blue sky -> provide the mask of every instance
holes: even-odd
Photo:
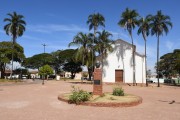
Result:
[[[11,37],[6,35],[3,28],[6,23],[2,22],[4,18],[8,17],[6,14],[14,11],[25,16],[25,20],[27,23],[26,30],[23,36],[18,38],[17,41],[20,45],[24,47],[26,58],[43,52],[43,48],[42,44],[47,44],[46,51],[49,53],[53,51],[64,49],[68,49],[68,44],[72,41],[74,36],[79,32],[83,32],[88,33],[89,31],[86,22],[89,15],[95,12],[99,12],[104,16],[106,20],[105,24],[106,24],[105,30],[110,31],[113,35],[112,39],[116,40],[116,39],[120,38],[127,41],[131,43],[131,40],[127,33],[124,29],[119,27],[117,24],[120,19],[121,14],[127,7],[131,9],[135,9],[142,16],[146,16],[147,14],[151,14],[155,15],[158,10],[162,10],[163,14],[170,16],[173,24],[173,28],[166,37],[166,35],[160,37],[160,55],[171,52],[175,49],[180,49],[180,36],[179,32],[180,26],[180,17],[179,13],[180,9],[180,0],[116,0],[29,0],[31,1],[23,0],[0,0],[0,41],[7,41],[11,40]],[[156,53],[157,41],[156,37],[149,36],[147,43],[147,52],[148,68],[153,69],[156,59]],[[144,42],[142,36],[137,36],[137,29],[135,29],[133,33],[134,40],[137,47],[137,51],[140,53],[144,53]],[[104,28],[99,28],[100,31]]]

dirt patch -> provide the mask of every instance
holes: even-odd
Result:
[[[94,96],[89,100],[91,101],[84,102],[79,104],[82,105],[90,106],[101,107],[128,107],[135,106],[142,103],[142,98],[138,96],[127,94],[124,96],[114,96],[110,93],[107,93],[103,96]],[[65,94],[59,95],[58,98],[60,100],[68,103],[69,99],[68,101],[68,96],[71,94],[67,93]]]

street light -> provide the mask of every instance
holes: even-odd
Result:
[[[42,44],[44,47],[44,54],[45,52],[45,48],[47,45],[46,44]]]
[[[44,54],[45,54],[45,47],[48,46],[44,43],[44,44],[42,44],[44,46]],[[43,75],[43,82],[42,82],[42,85],[44,85],[44,79],[45,79],[45,75]],[[46,61],[44,60],[44,61]],[[46,63],[44,62],[44,63]]]

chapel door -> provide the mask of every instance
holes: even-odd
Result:
[[[123,70],[115,70],[115,82],[123,82]]]

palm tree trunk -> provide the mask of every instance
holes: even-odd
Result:
[[[146,84],[146,88],[148,86],[147,79],[147,61],[146,48],[146,38],[145,41],[145,74]]]
[[[12,64],[10,77],[12,80],[13,70],[13,66],[14,54],[14,49],[15,39],[16,39],[13,35],[12,42]]]
[[[157,75],[158,87],[160,87],[159,80],[159,35],[158,35],[157,48],[157,72],[156,70]]]
[[[133,85],[134,87],[136,83],[135,76],[135,50],[133,40],[132,34],[130,34],[132,42],[132,56],[133,60],[132,58],[133,62]]]
[[[93,53],[94,53],[94,45],[96,34],[97,27],[95,25],[94,27],[94,37],[93,42],[92,53],[92,75],[93,77],[94,67],[94,58],[93,57],[95,57]],[[93,78],[94,80],[94,77]]]

